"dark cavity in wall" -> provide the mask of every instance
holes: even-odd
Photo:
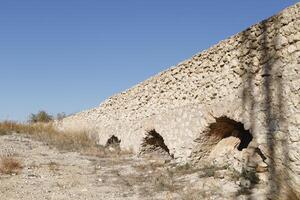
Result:
[[[211,124],[210,127],[209,136],[213,137],[215,140],[219,141],[223,139],[231,136],[236,137],[240,139],[240,145],[236,148],[240,151],[245,148],[247,148],[250,142],[252,141],[253,137],[249,131],[250,130],[245,130],[245,129],[242,123],[238,122],[224,116],[223,117],[217,118],[215,123]]]
[[[111,147],[115,149],[120,149],[120,145],[121,141],[119,138],[114,135],[112,135],[107,141],[105,147]]]
[[[141,149],[140,153],[141,155],[148,154],[154,154],[162,156],[170,156],[169,150],[167,146],[165,145],[163,137],[153,129],[153,130],[148,131],[146,136],[144,139],[142,144],[141,145]]]

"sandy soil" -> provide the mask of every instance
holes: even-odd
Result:
[[[128,199],[132,200],[137,199],[163,199],[165,191],[161,191],[159,195],[151,195],[151,191],[147,191],[145,188],[149,187],[151,181],[149,176],[152,172],[147,170],[147,165],[151,166],[151,160],[147,160],[140,159],[133,155],[111,156],[103,158],[81,155],[75,152],[61,152],[42,143],[21,135],[7,135],[0,137],[1,156],[8,154],[18,159],[22,164],[23,168],[18,174],[8,175],[0,175],[0,199],[3,200],[36,200],[49,199],[53,200],[82,199]]]
[[[244,196],[235,197],[239,189],[238,182],[230,180],[230,176],[227,171],[221,169],[212,173],[211,169],[205,170],[198,170],[188,167],[178,167],[176,163],[168,162],[162,159],[154,158],[139,158],[136,156],[128,154],[120,155],[114,154],[100,157],[83,155],[77,152],[62,152],[43,143],[32,139],[23,135],[15,134],[0,136],[0,156],[9,155],[19,160],[23,167],[18,174],[0,174],[0,200],[66,200],[70,199],[83,200],[129,200],[182,199],[245,199]]]

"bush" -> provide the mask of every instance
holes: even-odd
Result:
[[[31,114],[29,117],[29,122],[32,123],[47,123],[53,121],[53,116],[49,115],[46,111],[40,111],[36,114]]]
[[[18,174],[19,172],[22,168],[20,161],[15,158],[11,157],[1,157],[0,160],[0,173],[7,174]]]

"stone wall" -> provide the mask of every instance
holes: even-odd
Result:
[[[149,130],[154,130],[162,136],[166,145],[174,157],[179,160],[200,160],[204,155],[204,148],[209,139],[210,125],[220,117],[226,117],[241,123],[253,136],[253,145],[259,148],[270,159],[268,164],[284,167],[288,167],[291,179],[296,184],[300,184],[300,27],[300,3],[288,8],[276,15],[258,24],[252,26],[246,30],[225,40],[181,63],[145,81],[126,91],[116,95],[103,102],[99,107],[76,114],[63,120],[59,126],[64,129],[86,129],[99,135],[99,143],[104,144],[113,134],[121,140],[121,148],[130,148],[138,152]],[[276,168],[268,170],[273,174]]]

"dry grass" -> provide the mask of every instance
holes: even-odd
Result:
[[[179,189],[176,185],[175,183],[175,179],[174,174],[172,171],[167,170],[162,173],[158,173],[153,179],[153,184],[156,192],[157,191],[168,191],[173,192]]]
[[[95,139],[91,138],[87,132],[63,132],[59,131],[53,127],[52,123],[46,123],[24,124],[18,123],[10,121],[5,121],[0,123],[0,135],[4,135],[8,134],[17,133],[26,135],[30,136],[35,139],[43,142],[47,144],[55,147],[60,150],[81,151],[83,152],[90,148],[95,148],[97,145]]]
[[[73,132],[75,131],[70,132],[62,131],[55,129],[52,123],[19,123],[12,121],[5,121],[0,123],[0,135],[6,135],[16,133],[25,135],[54,147],[59,150],[66,151],[76,151],[81,153],[85,155],[101,157],[112,156],[116,156],[132,154],[132,151],[129,150],[125,151],[117,151],[113,152],[106,148],[97,144],[96,139],[92,137],[92,135],[87,132],[83,131]]]
[[[201,170],[203,170],[196,167],[189,163],[185,163],[187,164],[181,165],[176,166],[173,170],[174,173],[180,176],[191,174],[195,173]]]
[[[18,132],[20,128],[18,124],[14,122],[10,121],[3,121],[5,122],[1,122],[0,125],[0,135],[5,135],[10,134],[14,132]]]
[[[48,163],[48,167],[49,171],[55,172],[59,171],[59,164],[55,162],[51,161],[53,162]]]
[[[222,191],[222,189],[215,186],[210,186],[212,187],[211,191],[214,191],[213,194],[208,190],[206,190],[198,188],[190,188],[186,191],[183,191],[181,195],[182,200],[191,200],[214,199],[223,199],[225,198],[220,198],[222,195],[221,196],[220,191]],[[218,194],[219,198],[214,197],[212,196],[215,195]]]
[[[19,172],[22,168],[21,162],[17,159],[13,157],[7,157],[5,156],[0,158],[0,173],[5,174],[18,174]]]
[[[165,164],[161,162],[146,162],[148,163],[143,163],[136,165],[132,166],[139,172],[143,172],[145,173],[150,171],[154,172],[161,169],[165,166]]]

